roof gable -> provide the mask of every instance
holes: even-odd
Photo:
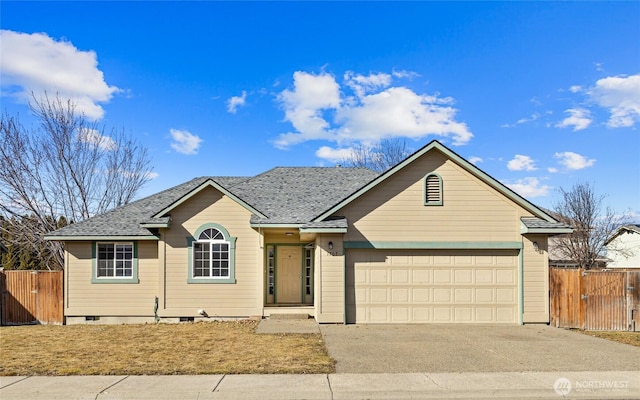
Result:
[[[202,191],[203,190],[208,187],[212,187],[219,191],[233,200],[252,213],[266,219],[264,214],[248,203],[240,198],[230,191],[218,183],[212,178],[208,178],[203,182],[174,201],[152,216],[152,218],[161,218],[186,201]]]
[[[623,233],[640,234],[640,224],[629,224],[620,227],[616,231],[604,244],[607,245]]]
[[[528,211],[537,217],[551,223],[557,222],[555,219],[536,206],[478,168],[439,142],[434,140],[393,167],[336,204],[326,210],[314,218],[313,221],[322,221],[337,212],[344,207],[365,194],[378,185],[391,177],[411,163],[433,150],[440,151],[448,158],[504,196]]]

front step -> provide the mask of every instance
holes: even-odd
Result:
[[[305,320],[310,318],[310,315],[305,313],[271,313],[269,317],[271,319],[285,319],[289,320],[293,319],[298,320]]]

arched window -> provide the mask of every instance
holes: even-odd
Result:
[[[223,234],[218,229],[210,228],[202,232],[199,236],[196,242],[193,243],[193,258],[194,262],[193,271],[193,277],[196,278],[202,277],[207,278],[229,278],[229,244],[225,239]]]
[[[215,224],[207,224],[198,229],[195,236],[187,239],[190,246],[189,283],[235,283],[234,270],[235,238],[229,236],[228,232],[222,227]]]
[[[430,173],[425,176],[424,181],[424,204],[429,206],[434,205],[443,205],[443,195],[442,191],[443,187],[442,178],[438,174],[434,173]]]

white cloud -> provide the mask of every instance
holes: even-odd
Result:
[[[511,128],[516,126],[519,125],[534,121],[540,118],[540,114],[536,112],[529,117],[522,118],[512,124],[505,124],[501,125],[501,127],[506,128]]]
[[[51,94],[57,93],[63,98],[70,98],[76,103],[78,111],[83,112],[87,118],[97,120],[103,117],[104,111],[98,103],[107,103],[119,89],[115,86],[110,86],[105,82],[103,73],[98,67],[97,56],[94,51],[83,51],[76,48],[71,42],[63,40],[56,41],[43,32],[30,34],[0,29],[0,66],[3,95],[13,96],[22,101],[27,101],[33,92],[38,99],[46,92]]]
[[[170,129],[170,133],[173,140],[171,147],[179,153],[188,155],[192,155],[197,154],[198,150],[200,146],[203,141],[200,137],[189,132],[185,130]]]
[[[353,89],[357,96],[361,98],[367,93],[380,88],[387,88],[391,83],[392,78],[391,75],[383,73],[371,74],[368,76],[357,74],[351,71],[347,71],[344,76],[344,78],[346,85]]]
[[[95,144],[100,148],[104,150],[116,150],[118,147],[117,143],[109,136],[102,135],[98,130],[85,128],[78,133],[78,141],[85,142]]]
[[[640,74],[629,76],[608,77],[598,80],[595,85],[588,92],[589,96],[601,107],[608,109],[611,115],[607,123],[608,127],[629,127],[633,126],[640,121]]]
[[[145,173],[145,177],[151,180],[153,180],[159,177],[159,174],[155,172],[150,171]]]
[[[558,171],[558,169],[553,167],[549,167],[548,169],[547,167],[547,171],[550,173],[557,173]]]
[[[275,146],[283,149],[305,141],[321,139],[332,141],[342,145],[356,142],[371,144],[385,138],[405,137],[415,139],[420,139],[429,135],[451,137],[455,145],[466,144],[473,136],[466,124],[454,120],[458,110],[451,107],[453,99],[436,95],[420,95],[405,87],[387,87],[391,82],[391,76],[383,73],[364,76],[349,72],[345,76],[345,85],[341,88],[333,76],[325,72],[315,75],[305,72],[299,71],[294,74],[294,89],[281,92],[278,98],[285,112],[285,120],[293,125],[295,131],[281,134],[274,142]],[[341,90],[351,89],[355,96],[344,95]]]
[[[417,72],[402,70],[398,71],[394,70],[392,73],[393,77],[400,78],[405,78],[412,79],[420,76],[420,74],[416,73]]]
[[[524,170],[528,171],[532,171],[536,170],[535,163],[533,159],[532,160],[529,156],[521,155],[516,154],[514,159],[510,160],[507,164],[508,169],[512,171],[520,171]]]
[[[546,185],[542,185],[538,179],[534,177],[528,177],[516,181],[515,183],[505,183],[506,186],[513,190],[517,193],[524,197],[529,198],[547,196],[552,187]]]
[[[558,159],[558,161],[561,165],[570,170],[578,170],[586,168],[592,166],[597,161],[594,159],[589,159],[579,154],[572,152],[562,152],[560,153],[555,153],[554,158]]]
[[[585,129],[592,123],[592,119],[590,111],[586,109],[580,108],[575,108],[564,111],[570,115],[562,121],[554,126],[562,128],[569,127],[573,127],[573,132]]]
[[[332,135],[328,130],[329,124],[322,115],[322,111],[326,109],[336,109],[340,107],[340,99],[339,86],[332,75],[323,72],[318,75],[297,71],[294,75],[294,89],[282,91],[278,97],[285,111],[285,120],[290,122],[297,131],[281,134],[273,144],[277,147],[283,149],[295,144],[316,139],[329,139]]]
[[[227,112],[235,114],[236,112],[238,107],[243,106],[246,104],[247,91],[242,91],[242,95],[240,96],[232,96],[227,102]]]
[[[581,91],[582,89],[582,87],[578,85],[574,85],[569,88],[569,90],[573,93],[577,93]]]
[[[476,156],[472,156],[468,158],[468,161],[472,164],[477,165],[479,163],[483,162],[483,159],[479,157]]]
[[[315,155],[319,158],[327,160],[331,162],[338,163],[348,159],[352,156],[353,149],[349,148],[340,148],[336,149],[326,146],[322,146],[316,151]]]

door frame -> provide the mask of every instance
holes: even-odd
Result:
[[[315,243],[266,243],[264,249],[265,267],[263,276],[264,298],[264,306],[271,306],[300,305],[307,306],[312,306],[314,303],[314,283],[315,261]],[[300,267],[301,280],[300,303],[278,303],[278,284],[278,247],[296,247],[300,249],[301,260]],[[269,293],[270,286],[269,277],[271,267],[273,267],[273,294]],[[273,256],[269,256],[271,248],[273,251]],[[309,263],[309,267],[307,272],[307,263]],[[272,297],[272,301],[270,303],[270,297]]]

